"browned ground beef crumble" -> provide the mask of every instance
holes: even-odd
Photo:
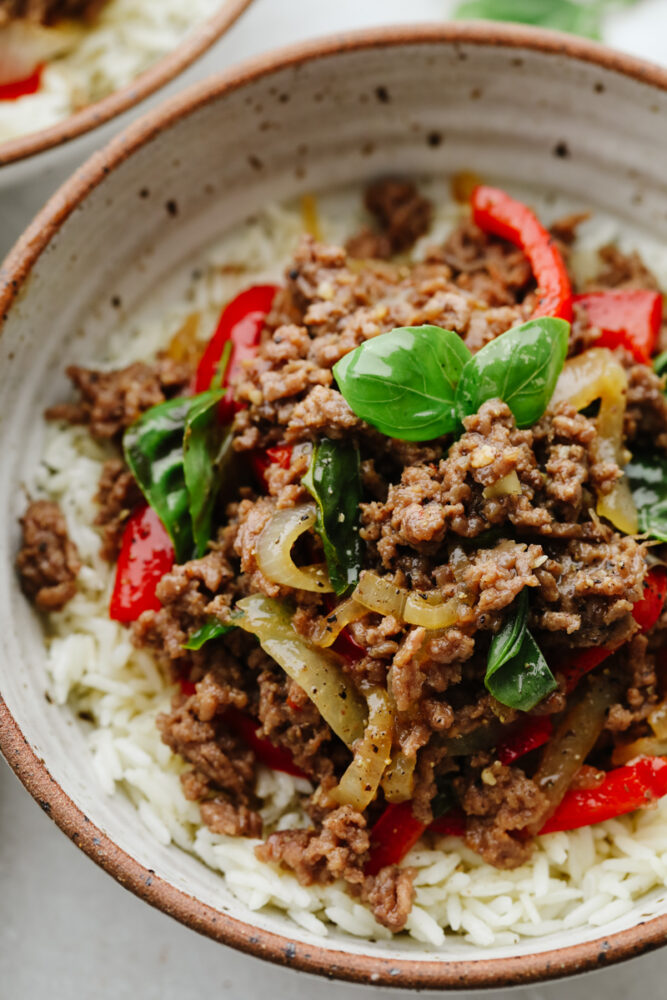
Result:
[[[201,803],[202,821],[217,833],[262,836],[262,825],[254,790],[256,759],[224,723],[230,705],[254,716],[262,736],[287,749],[317,788],[306,804],[313,827],[272,833],[257,850],[258,858],[287,866],[304,885],[342,879],[392,931],[403,928],[412,902],[412,872],[390,866],[372,878],[363,873],[370,849],[369,828],[383,806],[376,802],[363,815],[326,797],[351,757],[304,693],[245,633],[238,630],[194,653],[182,648],[188,636],[212,616],[227,623],[234,600],[251,592],[284,597],[288,591],[263,577],[256,562],[256,540],[274,511],[310,499],[300,480],[309,465],[308,445],[324,436],[357,441],[362,461],[364,565],[413,590],[440,589],[444,599],[464,591],[469,610],[458,626],[436,634],[371,612],[349,627],[353,638],[368,652],[343,668],[358,687],[390,684],[397,710],[395,741],[416,762],[413,811],[422,822],[430,822],[439,779],[446,775],[467,818],[466,840],[487,862],[500,867],[516,867],[530,855],[531,843],[520,834],[543,809],[543,794],[531,778],[535,757],[505,767],[487,750],[464,757],[447,756],[443,739],[465,735],[486,724],[513,721],[519,713],[496,702],[483,685],[488,646],[510,605],[524,587],[532,588],[530,626],[561,684],[533,713],[557,715],[566,705],[559,665],[573,647],[612,647],[623,691],[608,714],[600,745],[646,733],[646,716],[661,695],[653,651],[667,624],[666,614],[648,637],[638,635],[631,604],[640,598],[647,565],[647,546],[601,522],[591,509],[622,473],[616,464],[600,459],[595,418],[561,403],[530,429],[517,429],[510,409],[498,399],[484,404],[455,442],[444,438],[421,445],[386,438],[357,418],[333,384],[332,365],[363,341],[395,327],[428,323],[457,331],[472,351],[532,315],[535,298],[531,269],[522,252],[465,222],[418,264],[386,259],[403,252],[428,229],[432,208],[410,183],[390,181],[372,185],[365,200],[377,223],[349,241],[347,251],[303,238],[268,319],[259,352],[235,387],[244,408],[235,419],[234,446],[239,454],[281,443],[295,444],[289,469],[270,465],[267,496],[245,484],[224,515],[209,554],[173,569],[157,587],[162,610],[145,613],[132,629],[135,645],[152,650],[170,677],[195,683],[194,694],[176,694],[171,713],[157,720],[164,741],[192,765],[182,779],[185,796]],[[115,439],[145,409],[186,388],[191,374],[165,357],[111,374],[68,368],[82,401],[52,408],[47,416],[87,423],[93,436]],[[26,591],[43,609],[61,606],[73,592],[78,560],[53,504],[32,504],[24,520],[25,545],[18,559]],[[667,451],[667,409],[663,379],[619,350],[629,378],[626,439]],[[114,559],[125,518],[139,494],[121,459],[106,464],[97,496],[105,557]],[[636,254],[627,257],[605,246],[595,287],[655,287],[655,281]],[[296,592],[295,628],[308,638],[331,609],[316,594]],[[593,345],[598,334],[579,313],[573,326],[571,352]],[[522,488],[518,495],[487,496],[485,489],[514,472]],[[553,226],[566,258],[582,215]],[[576,780],[586,788],[598,780],[600,772],[587,765]]]

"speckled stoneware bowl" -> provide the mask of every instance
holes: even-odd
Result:
[[[296,928],[278,913],[253,913],[227,892],[221,878],[193,858],[154,841],[127,800],[107,797],[100,791],[75,718],[45,700],[45,656],[38,622],[20,592],[13,572],[18,516],[24,500],[20,485],[40,453],[40,411],[67,390],[60,372],[66,359],[91,356],[115,322],[114,297],[120,296],[127,310],[178,262],[268,201],[392,171],[445,173],[467,168],[488,176],[561,189],[667,238],[667,72],[573,38],[512,28],[459,24],[384,31],[335,38],[266,58],[197,87],[136,124],[85,165],[53,198],[8,258],[0,277],[0,446],[0,743],[12,767],[41,805],[77,845],[135,893],[194,928],[235,947],[291,967],[360,982],[420,988],[498,987],[572,974],[633,956],[667,939],[667,892],[656,893],[609,927],[570,930],[551,937],[488,950],[476,949],[450,934],[441,957],[411,942],[371,943],[333,933],[323,940]]]
[[[65,119],[49,127],[0,143],[0,182],[9,175],[9,166],[34,157],[74,140],[99,127],[139,104],[149,96],[164,86],[181,73],[206,51],[230,27],[252,0],[222,0],[216,13],[190,31],[178,47],[155,63],[130,84],[89,105]]]

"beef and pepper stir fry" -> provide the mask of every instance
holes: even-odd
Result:
[[[118,564],[109,614],[130,627],[135,645],[151,650],[177,688],[171,713],[157,719],[164,742],[191,765],[182,778],[184,796],[200,804],[202,821],[215,833],[263,838],[256,855],[293,871],[304,885],[341,879],[393,931],[403,928],[412,902],[412,870],[399,864],[422,835],[460,836],[491,865],[512,869],[528,859],[535,835],[594,823],[645,806],[667,792],[667,707],[662,647],[667,579],[660,544],[667,541],[667,400],[659,350],[663,298],[639,257],[603,247],[597,279],[576,291],[567,263],[581,216],[562,220],[547,231],[529,208],[495,188],[479,186],[471,194],[471,217],[415,264],[404,254],[430,227],[432,207],[409,182],[383,181],[366,192],[374,223],[341,248],[304,237],[281,286],[252,286],[227,305],[212,339],[195,367],[168,354],[111,373],[70,367],[78,401],[53,407],[46,416],[87,425],[92,436],[116,443],[119,453],[106,464],[97,497],[103,557]],[[79,561],[57,506],[37,500],[23,518],[24,546],[17,560],[25,591],[43,611],[62,607],[75,591]],[[255,785],[258,764],[311,779],[308,829],[263,831]]]

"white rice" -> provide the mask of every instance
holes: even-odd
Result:
[[[114,570],[99,558],[93,498],[107,449],[95,444],[83,428],[47,427],[43,461],[34,481],[35,492],[60,502],[84,564],[77,596],[59,613],[48,616],[48,662],[53,698],[95,718],[86,739],[102,786],[108,794],[129,796],[148,831],[160,844],[174,843],[224,875],[229,890],[254,911],[268,906],[285,912],[296,925],[325,937],[331,924],[350,936],[387,940],[392,935],[340,886],[303,888],[292,875],[256,861],[253,840],[215,835],[200,824],[198,807],[183,797],[179,777],[185,766],[162,742],[155,725],[156,714],[169,708],[171,693],[149,653],[132,648],[127,630],[106,615]],[[620,919],[651,891],[650,911],[661,904],[655,892],[667,885],[667,800],[656,808],[580,830],[539,838],[531,861],[515,871],[496,871],[454,837],[420,843],[403,862],[417,868],[415,902],[405,933],[428,948],[446,949],[446,936],[459,935],[479,948],[503,946],[573,928],[598,928]],[[166,297],[156,296],[110,339],[106,362],[126,364],[165,345],[190,312],[201,311],[201,336],[210,334],[222,303],[239,288],[255,281],[278,276],[292,251],[302,224],[298,207],[272,208],[231,234],[182,277],[165,283]],[[308,825],[300,800],[311,789],[307,781],[261,769],[257,789],[267,830]],[[338,241],[359,225],[358,193],[332,195],[319,202],[324,237]],[[578,257],[582,267],[589,267],[593,247],[612,237],[626,250],[634,245],[632,238],[618,232],[615,222],[602,219],[584,228]],[[641,248],[663,282],[667,283],[666,250],[644,242]],[[457,217],[457,208],[440,207],[433,231],[441,236]],[[573,207],[563,202],[551,205],[550,217]],[[441,180],[430,185],[436,201],[444,196]]]
[[[78,110],[126,86],[158,60],[176,48],[192,28],[214,14],[224,4],[222,0],[110,0],[93,25],[87,28],[71,50],[49,63],[44,70],[39,92],[14,100],[0,101],[0,143],[52,125],[68,117]]]

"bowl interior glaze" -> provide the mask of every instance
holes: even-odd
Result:
[[[97,784],[78,724],[69,712],[47,703],[43,645],[38,622],[20,593],[12,568],[25,483],[40,454],[42,408],[65,393],[64,363],[92,357],[118,318],[110,300],[120,295],[127,313],[175,267],[227,229],[270,201],[388,173],[445,174],[468,168],[485,177],[565,191],[667,240],[667,192],[663,168],[667,153],[667,76],[661,71],[569,37],[510,28],[458,25],[377,31],[322,42],[273,56],[201,85],[141,121],[86,164],[52,200],[15,249],[0,274],[0,312],[6,316],[0,340],[0,525],[0,743],[9,761],[35,797],[76,842],[123,883],[154,904],[201,931],[254,954],[297,968],[355,981],[427,988],[498,986],[570,974],[633,955],[664,942],[667,931],[667,893],[655,893],[610,927],[575,930],[509,947],[479,950],[450,935],[444,952],[437,956],[413,942],[371,943],[332,932],[324,941],[294,926],[278,913],[249,911],[227,892],[221,878],[190,856],[154,841],[127,800],[106,798]]]

